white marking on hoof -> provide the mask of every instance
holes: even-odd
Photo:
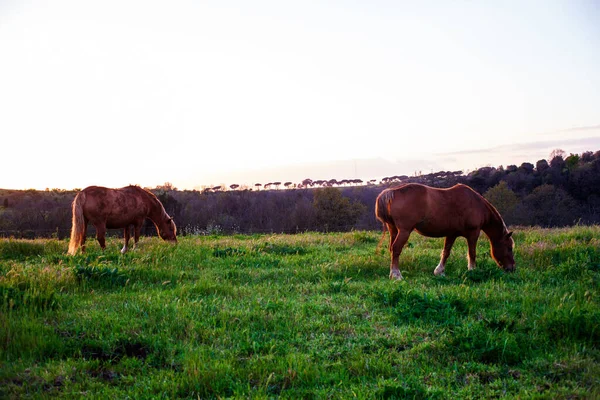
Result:
[[[390,274],[389,278],[393,280],[403,280],[403,278],[399,270],[392,270],[390,273]]]
[[[121,251],[122,254],[125,254],[127,251],[128,250],[126,246],[124,246]]]
[[[435,268],[434,273],[434,275],[439,276],[445,276],[445,266],[441,264],[440,264]]]

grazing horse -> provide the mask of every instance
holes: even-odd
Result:
[[[120,253],[124,254],[128,249],[128,244],[130,237],[130,227],[134,226],[134,249],[138,242],[142,225],[145,219],[149,218],[155,225],[158,233],[163,240],[176,242],[176,226],[172,219],[166,212],[162,204],[154,194],[138,186],[131,185],[120,189],[114,189],[96,186],[87,187],[77,194],[72,204],[72,228],[68,254],[74,255],[79,247],[84,253],[87,227],[89,221],[96,229],[96,236],[101,248],[105,250],[105,237],[106,229],[124,228],[124,236],[125,244]]]
[[[498,211],[484,198],[469,187],[459,184],[447,189],[434,188],[419,184],[410,183],[383,190],[376,199],[375,209],[376,217],[380,220],[390,233],[390,242],[389,249],[391,256],[390,279],[402,279],[398,264],[398,259],[412,231],[415,230],[422,235],[430,237],[445,237],[444,246],[439,264],[434,271],[434,275],[443,275],[446,262],[456,238],[461,236],[466,238],[468,245],[468,270],[475,268],[476,256],[476,246],[481,230],[485,232],[491,242],[491,254],[496,263],[507,272],[512,272],[515,268],[513,253],[514,241]]]

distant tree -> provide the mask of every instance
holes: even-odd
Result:
[[[316,211],[313,205],[312,200],[309,196],[298,197],[293,203],[293,210],[285,217],[292,223],[291,229],[297,232],[300,232],[319,228],[315,225]]]
[[[257,183],[254,185],[258,191],[259,189],[260,191],[260,187],[263,185],[259,183]]]
[[[594,160],[594,156],[592,151],[586,151],[581,154],[580,161],[583,163],[588,163],[593,161]]]
[[[240,186],[237,184],[233,184],[229,186],[231,190],[235,190]]]
[[[280,185],[281,185],[281,182],[273,182],[272,184],[274,185],[277,190],[278,190]]]
[[[550,164],[550,168],[560,171],[564,168],[565,164],[565,162],[563,156],[559,155],[555,156],[556,157],[551,158]]]
[[[289,188],[292,184],[293,183],[289,181],[284,183],[284,186],[286,189],[290,189]]]
[[[556,157],[560,157],[560,158],[564,159],[566,152],[563,150],[558,148],[553,150],[552,151],[549,156],[550,161]]]
[[[532,174],[534,170],[534,165],[530,163],[526,162],[525,162],[521,164],[521,165],[518,169],[519,172],[523,172],[527,174]]]
[[[557,155],[551,159],[549,163],[549,168],[544,174],[542,178],[543,183],[553,185],[557,187],[564,187],[567,179],[563,172],[567,171],[564,159],[561,155]]]
[[[512,173],[517,172],[518,169],[516,165],[508,165],[506,168],[506,172],[508,173]]]
[[[580,162],[580,158],[579,155],[575,154],[570,154],[565,160],[565,165],[568,170],[571,171],[578,167]]]
[[[505,181],[501,181],[501,182],[484,193],[484,197],[496,208],[503,218],[509,225],[515,222],[515,211],[519,203],[519,199],[515,193],[510,189]]]
[[[579,166],[571,171],[569,175],[568,190],[573,197],[582,202],[590,202],[590,196],[600,196],[600,160],[594,160]]]
[[[362,203],[356,201],[352,203],[349,198],[343,196],[341,190],[331,187],[321,189],[317,189],[314,194],[314,198],[313,205],[316,211],[316,216],[317,224],[327,230],[334,231],[342,231],[351,229],[356,223],[361,214],[365,212],[366,208]]]
[[[519,195],[523,196],[531,192],[536,185],[539,185],[539,177],[533,174],[534,169],[533,164],[527,163],[523,163],[517,170],[504,176],[502,179],[507,183],[509,188]]]
[[[312,186],[313,184],[313,183],[312,179],[307,178],[302,181],[302,185],[305,187]]]
[[[485,192],[488,188],[496,183],[490,184],[491,177],[492,177],[495,171],[495,168],[489,167],[483,167],[469,173],[467,177],[467,181],[468,185],[478,192],[481,193]]]
[[[174,191],[178,189],[170,182],[166,182],[162,185],[160,185],[156,186],[155,190],[160,190],[168,192],[169,191]]]
[[[536,172],[541,175],[542,174],[547,170],[548,170],[549,166],[548,162],[544,159],[540,159],[542,160],[538,160],[536,164]]]
[[[211,189],[215,192],[216,192],[221,190],[222,188],[222,186],[216,186]]]
[[[552,185],[545,184],[538,187],[529,195],[524,198],[523,203],[523,213],[521,217],[526,225],[535,225],[548,227],[569,225],[575,223],[579,213],[579,207],[577,203],[564,189],[556,187]]]

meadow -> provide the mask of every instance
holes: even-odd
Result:
[[[384,245],[376,252],[381,233],[362,231],[345,233],[281,235],[183,236],[176,247],[154,238],[142,238],[139,250],[120,255],[121,239],[111,238],[104,254],[94,240],[88,239],[88,253],[66,257],[67,240],[0,240],[0,398],[379,398],[479,399],[484,398],[600,398],[600,226],[555,229],[520,228],[515,231],[517,272],[504,274],[489,257],[489,243],[483,235],[478,244],[477,270],[466,270],[466,241],[457,240],[443,278],[432,275],[444,241],[413,234],[399,262],[405,281],[389,281],[389,258]]]

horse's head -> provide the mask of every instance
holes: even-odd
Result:
[[[512,237],[512,232],[505,231],[500,239],[491,241],[491,253],[492,257],[499,266],[507,272],[513,272],[515,269],[515,264],[513,251],[514,245],[514,241]]]
[[[161,225],[159,229],[159,234],[162,239],[166,241],[177,242],[176,233],[177,229],[172,217],[168,217],[168,219],[164,221]]]

